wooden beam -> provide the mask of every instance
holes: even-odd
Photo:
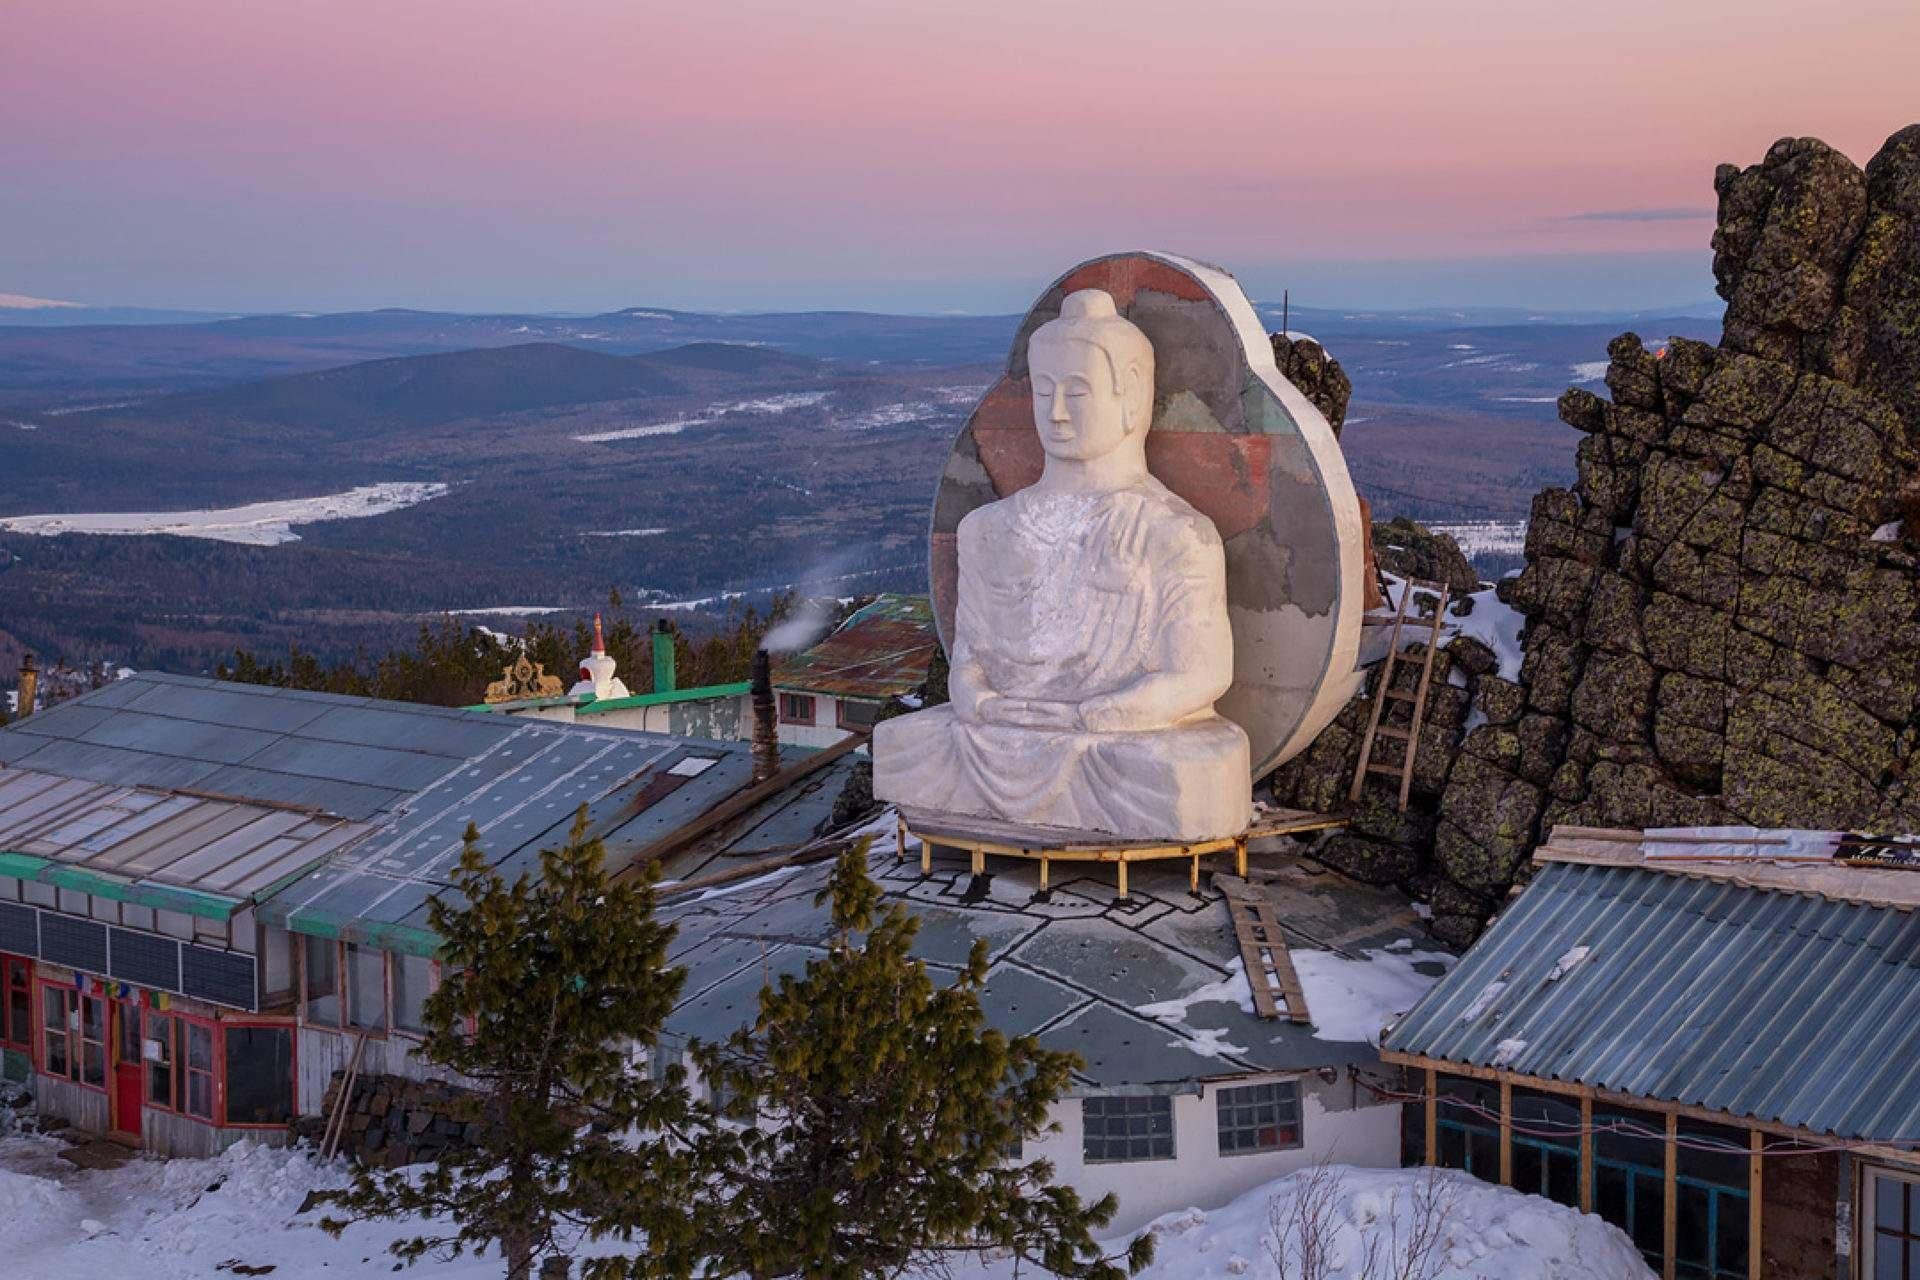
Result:
[[[1437,1139],[1438,1088],[1436,1071],[1430,1067],[1424,1073],[1425,1114],[1424,1118],[1425,1140],[1426,1145],[1425,1164],[1432,1168],[1438,1164]]]
[[[1502,1080],[1499,1085],[1500,1111],[1499,1129],[1500,1133],[1499,1176],[1500,1186],[1512,1187],[1513,1162],[1512,1155],[1512,1085],[1510,1080]]]
[[[822,861],[837,856],[850,843],[845,840],[814,843],[776,856],[756,860],[714,873],[660,886],[656,893],[661,899],[689,892],[717,887],[763,874],[791,865]]]
[[[1582,1212],[1593,1213],[1594,1188],[1593,1165],[1594,1152],[1593,1117],[1593,1100],[1591,1090],[1583,1090],[1580,1099],[1580,1121],[1581,1125],[1579,1166],[1579,1206]]]
[[[1677,1116],[1669,1111],[1666,1115],[1663,1234],[1663,1280],[1675,1280],[1676,1271],[1677,1218]]]
[[[670,856],[720,826],[744,814],[786,788],[835,762],[868,741],[865,734],[856,733],[829,747],[815,753],[758,784],[750,785],[711,810],[661,837],[639,851],[629,863],[613,875],[615,880],[643,873],[646,867]]]
[[[1763,1280],[1762,1259],[1763,1195],[1763,1147],[1761,1134],[1757,1131],[1750,1131],[1750,1165],[1748,1243],[1749,1257],[1748,1272],[1749,1280]]]

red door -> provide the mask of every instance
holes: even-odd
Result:
[[[138,1142],[141,1134],[141,1113],[143,1102],[143,1062],[140,1006],[137,1001],[120,1000],[113,1003],[116,1026],[114,1032],[113,1101],[113,1131],[116,1136]]]

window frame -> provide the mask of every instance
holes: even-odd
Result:
[[[417,1028],[403,1027],[399,1021],[397,1000],[399,985],[396,980],[401,962],[406,959],[424,960],[427,967],[425,992],[420,1000],[424,1011],[424,1001],[436,992],[441,982],[441,968],[438,961],[428,957],[413,956],[398,952],[387,952],[388,1014],[391,1036],[417,1042],[423,1041],[429,1033],[425,1027]]]
[[[91,995],[70,983],[41,977],[35,984],[41,994],[37,1006],[38,1035],[35,1042],[34,1065],[36,1072],[81,1088],[105,1094],[109,1087],[110,1019],[105,995]],[[58,1074],[49,1069],[49,1046],[56,1035],[65,1041],[66,1072]],[[96,1041],[86,1037],[85,1004],[88,1000],[97,1003],[101,1009],[100,1036]],[[98,1084],[87,1083],[85,1079],[87,1045],[98,1046],[102,1076]],[[58,1029],[47,1026],[46,1001],[49,994],[58,998],[62,1009]],[[80,1014],[80,1026],[73,1026],[73,1014]]]
[[[298,1118],[299,1024],[291,1019],[266,1017],[208,1018],[171,1008],[165,1010],[143,1009],[142,1030],[143,1040],[157,1040],[166,1046],[167,1069],[171,1074],[167,1102],[154,1101],[154,1063],[142,1056],[143,1107],[197,1123],[219,1128],[269,1132],[286,1130],[290,1125],[231,1121],[227,1113],[227,1030],[237,1028],[270,1028],[287,1032],[291,1046],[290,1070],[286,1082],[290,1102],[289,1115]],[[204,1070],[190,1066],[189,1045],[190,1028],[204,1029],[210,1040],[210,1067]],[[190,1076],[209,1077],[210,1115],[202,1115],[190,1110]],[[166,1023],[168,1033],[163,1037],[152,1034],[156,1023]]]
[[[1217,1154],[1222,1158],[1233,1158],[1300,1149],[1304,1144],[1304,1096],[1300,1081],[1296,1078],[1263,1081],[1237,1086],[1223,1086],[1215,1089],[1216,1133]],[[1256,1138],[1252,1145],[1228,1146],[1229,1135],[1250,1133]],[[1275,1133],[1273,1143],[1262,1143],[1259,1136],[1269,1128]],[[1264,1110],[1272,1110],[1271,1119],[1261,1118]],[[1271,1096],[1264,1098],[1252,1096],[1270,1090]],[[1289,1131],[1292,1136],[1291,1142],[1284,1139]]]
[[[298,969],[296,1026],[345,1035],[359,1035],[374,1039],[384,1039],[397,1034],[416,1040],[424,1039],[424,1032],[404,1031],[395,1027],[393,1019],[393,964],[396,953],[370,944],[353,943],[341,938],[328,939],[315,935],[295,935],[303,940],[297,951]],[[354,952],[376,954],[381,960],[380,978],[383,1004],[381,1022],[375,1026],[362,1027],[356,1024],[349,961]],[[309,1017],[311,998],[308,982],[312,949],[316,944],[332,947],[335,998],[338,1004],[338,1021],[333,1023],[316,1021]],[[439,986],[438,963],[432,961],[429,994]]]
[[[32,1057],[36,1039],[33,958],[9,954],[0,955],[0,1046]],[[15,1025],[12,1015],[15,992],[23,992],[26,998],[24,1013],[24,1027]]]
[[[818,722],[817,696],[810,694],[795,692],[779,691],[778,696],[779,722],[792,725],[813,726]],[[789,710],[790,703],[795,709],[804,705],[804,713]]]
[[[1085,1165],[1172,1161],[1178,1159],[1177,1128],[1172,1096],[1162,1094],[1107,1094],[1086,1096],[1081,1099],[1082,1158]],[[1094,1142],[1126,1144],[1125,1154],[1094,1154]],[[1154,1131],[1154,1122],[1164,1108],[1166,1122],[1164,1134]],[[1143,1141],[1148,1144],[1147,1154],[1134,1154],[1132,1144]],[[1114,1120],[1122,1122],[1123,1132],[1105,1131]],[[1103,1122],[1103,1131],[1096,1137],[1092,1122],[1097,1118]],[[1102,1110],[1114,1109],[1114,1114],[1094,1116],[1095,1108]],[[1165,1143],[1165,1152],[1157,1150],[1162,1137]]]
[[[882,709],[882,704],[858,699],[843,698],[836,698],[836,727],[862,732],[870,732],[878,721],[879,714]],[[849,718],[847,708],[856,706],[870,709],[871,714],[866,720],[860,721]]]
[[[1912,1203],[1913,1192],[1920,1187],[1920,1173],[1878,1164],[1862,1163],[1857,1219],[1860,1225],[1860,1276],[1872,1276],[1877,1272],[1880,1237],[1883,1231],[1878,1210],[1878,1180],[1899,1184],[1905,1190],[1902,1199],[1906,1221],[1897,1229],[1885,1232],[1900,1241],[1903,1246],[1920,1239],[1920,1215],[1915,1214]],[[1913,1275],[1903,1256],[1901,1267],[1903,1275]]]

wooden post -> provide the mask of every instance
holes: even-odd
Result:
[[[1047,891],[1049,887],[1049,860],[1043,856],[1039,860],[1039,887],[1042,892]]]
[[[1580,1098],[1580,1125],[1579,1206],[1582,1212],[1591,1213],[1594,1195],[1593,1159],[1594,1155],[1593,1114],[1591,1089],[1584,1089]]]
[[[1235,840],[1236,870],[1237,876],[1243,880],[1247,878],[1248,864],[1248,842],[1244,836]]]
[[[1124,900],[1129,897],[1128,876],[1128,863],[1123,857],[1117,864],[1118,897]]]
[[[984,851],[978,845],[971,849],[971,873],[977,876],[984,873]]]
[[[1499,1083],[1500,1109],[1500,1134],[1499,1177],[1500,1185],[1510,1187],[1512,1183],[1513,1162],[1512,1153],[1512,1089],[1510,1081],[1503,1078]]]
[[[1438,1165],[1437,1140],[1437,1071],[1430,1067],[1425,1070],[1424,1100],[1425,1114],[1424,1121],[1426,1152],[1425,1160],[1426,1166],[1433,1167]]]
[[[1763,1225],[1763,1143],[1761,1131],[1750,1129],[1750,1161],[1748,1242],[1749,1256],[1748,1274],[1751,1280],[1762,1280],[1763,1274],[1761,1241]]]
[[[923,876],[930,874],[931,866],[931,850],[932,846],[930,841],[924,835],[921,840],[922,845],[921,870]]]
[[[906,826],[903,818],[897,818],[896,838],[897,842],[896,851],[896,860],[904,860],[906,844]]]
[[[1675,1280],[1676,1271],[1677,1221],[1677,1112],[1667,1112],[1666,1119],[1664,1195],[1663,1280]]]
[[[1190,873],[1190,892],[1197,894],[1200,871],[1200,855],[1196,853],[1192,859]]]

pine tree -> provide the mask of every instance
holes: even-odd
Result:
[[[653,880],[610,882],[600,840],[587,838],[584,807],[564,848],[542,852],[540,873],[508,882],[489,867],[471,826],[451,896],[430,901],[430,925],[442,941],[443,981],[425,1003],[424,1057],[457,1074],[472,1091],[459,1105],[480,1136],[471,1148],[449,1151],[423,1175],[360,1169],[323,1227],[337,1235],[351,1220],[427,1216],[446,1220],[448,1231],[398,1240],[391,1251],[405,1263],[498,1247],[510,1280],[528,1280],[541,1257],[565,1255],[562,1234],[569,1226],[597,1227],[607,1204],[618,1201],[625,1219],[670,1245],[695,1172],[689,1153],[702,1110],[691,1101],[679,1072],[659,1084],[633,1061],[630,1046],[654,1044],[686,975],[666,962],[673,927],[655,921]],[[643,1256],[625,1270],[636,1277],[685,1273],[686,1266],[659,1268]]]
[[[1047,1115],[1079,1064],[1076,1055],[1043,1050],[1030,1035],[1011,1039],[988,1027],[979,1001],[987,970],[987,944],[979,941],[954,984],[939,988],[910,952],[919,922],[898,904],[885,904],[867,869],[865,842],[844,852],[816,905],[830,903],[835,934],[826,955],[762,992],[757,1022],[718,1046],[694,1046],[693,1058],[737,1129],[711,1136],[717,1189],[702,1206],[703,1275],[849,1280],[894,1277],[965,1254],[1000,1248],[1061,1276],[1116,1280],[1151,1261],[1151,1239],[1142,1235],[1122,1256],[1105,1256],[1092,1237],[1116,1212],[1114,1196],[1087,1206],[1072,1188],[1054,1185],[1049,1161],[1020,1159],[1021,1143],[1053,1130]]]

